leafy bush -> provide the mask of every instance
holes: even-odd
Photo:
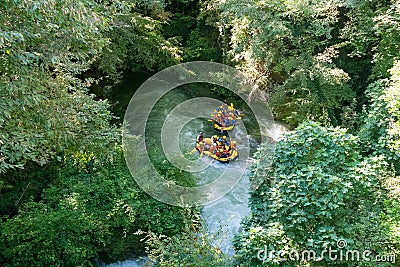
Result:
[[[0,62],[0,126],[2,134],[0,153],[0,173],[17,168],[22,169],[31,161],[43,166],[50,161],[60,159],[60,155],[70,155],[81,150],[90,154],[96,152],[98,157],[107,157],[110,146],[117,140],[117,130],[108,123],[112,116],[109,111],[107,101],[96,100],[93,95],[88,95],[88,86],[93,83],[93,79],[80,80],[75,77],[88,68],[93,59],[106,45],[107,39],[98,32],[105,28],[106,18],[100,13],[96,13],[92,10],[100,7],[91,1],[26,1],[2,1],[2,14],[0,22],[3,26],[0,36],[0,52],[2,60]]]
[[[388,240],[385,236],[385,229],[379,215],[385,210],[381,186],[387,175],[386,171],[387,165],[383,158],[378,157],[361,159],[358,139],[339,128],[325,128],[314,122],[307,122],[300,125],[293,133],[289,134],[277,144],[273,170],[269,173],[265,171],[265,161],[259,158],[253,169],[252,179],[264,179],[265,183],[252,193],[251,201],[252,215],[245,224],[245,231],[238,236],[235,242],[238,257],[241,262],[256,266],[262,264],[259,252],[265,248],[286,252],[286,260],[289,252],[293,249],[299,251],[312,250],[320,256],[323,250],[329,247],[336,249],[336,243],[340,238],[347,241],[347,249],[369,249],[379,253],[385,250],[377,243],[369,243],[368,240]],[[330,265],[335,263],[325,259],[321,262],[305,261],[311,266]],[[270,266],[269,264],[283,264],[276,259],[270,259],[266,258],[264,264]],[[297,266],[299,262],[287,261],[284,266]],[[258,155],[263,155],[262,151],[267,148],[262,147]],[[271,175],[270,179],[266,179],[265,174]],[[370,228],[360,227],[364,225]]]
[[[385,79],[379,80],[371,84],[366,92],[367,95],[370,101],[370,105],[365,110],[362,118],[363,124],[360,129],[359,134],[363,144],[363,148],[366,153],[376,155],[385,155],[388,161],[392,163],[396,168],[397,175],[400,173],[400,166],[398,161],[400,158],[400,88],[400,62],[397,62],[390,71],[392,75],[390,79]]]
[[[96,258],[108,261],[144,253],[144,243],[139,241],[142,237],[135,234],[138,230],[151,231],[155,233],[171,236],[180,232],[184,224],[186,214],[179,208],[160,203],[141,191],[135,183],[128,170],[121,155],[111,164],[96,164],[89,160],[80,165],[67,163],[58,170],[50,187],[43,191],[41,202],[29,201],[22,206],[17,216],[5,220],[0,227],[1,251],[1,263],[10,266],[91,266]]]
[[[150,235],[151,236],[147,241],[149,252],[150,263],[156,266],[163,266],[167,267],[172,266],[211,267],[229,267],[234,266],[234,261],[230,256],[223,254],[219,248],[212,245],[210,238],[204,228],[199,228],[199,224],[186,224],[188,225],[181,234],[170,238],[164,236]]]

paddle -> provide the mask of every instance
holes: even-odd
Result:
[[[196,150],[198,148],[196,148],[192,149],[189,153],[189,154],[193,154]],[[203,150],[200,155],[201,158],[203,155]]]

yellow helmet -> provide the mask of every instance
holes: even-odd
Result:
[[[224,136],[223,135],[223,139],[226,139],[228,137]]]
[[[236,144],[236,141],[232,141],[232,144]]]

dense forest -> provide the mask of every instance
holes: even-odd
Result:
[[[400,0],[394,0],[158,0],[34,0],[2,0],[0,4],[0,178],[0,266],[94,266],[101,262],[109,263],[135,256],[147,255],[150,266],[399,266],[398,261],[333,261],[328,258],[289,261],[290,250],[312,250],[320,255],[328,247],[337,248],[337,240],[345,240],[347,250],[369,251],[371,260],[389,254],[400,259]],[[150,75],[181,62],[200,61],[218,62],[234,67],[242,72],[248,80],[267,95],[267,99],[258,99],[270,107],[276,120],[286,125],[291,130],[277,142],[272,167],[269,163],[270,147],[262,143],[252,156],[251,179],[265,181],[251,193],[249,204],[252,213],[242,221],[243,228],[234,238],[235,255],[227,255],[213,245],[201,220],[201,207],[180,208],[157,201],[140,189],[127,168],[123,154],[121,117],[112,110],[117,104],[112,98],[121,82],[140,73]],[[155,159],[154,163],[165,178],[191,187],[195,182],[191,175],[180,171],[164,161]],[[213,88],[206,93],[235,101],[235,97],[226,90]],[[283,259],[260,257],[268,249],[286,251]],[[248,92],[249,98],[256,98],[260,95]],[[150,151],[158,149],[156,145],[149,145]]]

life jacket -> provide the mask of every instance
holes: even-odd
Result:
[[[226,150],[224,150],[221,155],[221,157],[225,158],[229,157],[229,152]]]
[[[209,150],[212,154],[214,150],[214,146],[212,145],[211,144]]]
[[[217,141],[217,138],[214,136],[212,136],[211,140],[214,145]]]

